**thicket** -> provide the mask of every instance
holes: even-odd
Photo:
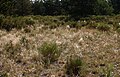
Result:
[[[40,15],[35,16],[31,15],[32,16],[17,16],[19,17],[15,16],[16,17],[12,16],[8,16],[0,15],[0,29],[2,29],[8,31],[12,31],[10,30],[15,29],[19,30],[24,29],[24,31],[28,33],[31,32],[31,29],[36,26],[41,26],[42,29],[52,29],[60,27],[69,28],[67,29],[72,28],[81,29],[83,27],[88,28],[97,29],[101,31],[109,31],[113,30],[119,32],[120,32],[120,19],[119,21],[120,15],[112,16],[93,16],[80,18],[78,21],[75,21],[69,18],[69,16],[38,16]]]
[[[4,15],[0,15],[0,29],[4,29],[8,31],[9,31],[15,28],[17,29],[21,29],[27,27],[33,26],[35,23],[35,22],[32,18],[27,16],[25,17],[17,17],[7,16],[5,17]]]
[[[6,15],[12,15],[16,16],[16,15],[20,16],[31,15],[69,15],[74,18],[85,17],[85,16],[96,15],[111,15],[115,13],[115,14],[119,14],[120,12],[119,5],[120,7],[120,1],[118,0],[33,0],[35,1],[27,0],[0,0],[0,13]]]

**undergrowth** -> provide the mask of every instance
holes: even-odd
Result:
[[[17,17],[8,16],[0,15],[0,29],[4,29],[8,31],[10,31],[15,28],[16,29],[20,29],[24,28],[26,29],[25,32],[27,33],[32,32],[26,27],[29,27],[34,26],[39,24],[39,26],[42,25],[44,25],[43,29],[54,29],[58,27],[66,27],[68,24],[70,28],[82,29],[80,28],[84,27],[96,29],[103,31],[110,31],[112,29],[114,31],[115,31],[119,32],[120,24],[119,18],[118,17],[120,16],[93,16],[82,18],[81,18],[77,21],[70,19],[69,16],[27,16],[21,17],[23,16]]]

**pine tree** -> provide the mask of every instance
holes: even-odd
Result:
[[[15,4],[16,8],[16,14],[24,16],[24,15],[28,15],[32,14],[32,4],[30,0],[16,0],[16,6]]]
[[[32,6],[34,15],[45,15],[45,7],[43,1],[39,1],[39,0],[38,1],[36,0],[33,4]]]
[[[82,16],[83,17],[94,14],[96,2],[96,0],[70,0],[71,8],[70,6],[71,11],[70,9],[70,14],[75,17],[81,17]]]
[[[0,13],[6,15],[13,15],[15,12],[15,8],[14,10],[15,6],[14,0],[1,0],[0,3]]]
[[[71,0],[69,1],[70,5],[70,13],[72,17],[76,18],[83,17],[91,15],[108,15],[112,13],[113,9],[109,4],[110,3],[105,0]]]
[[[112,4],[114,9],[114,13],[118,14],[119,12],[120,14],[120,0],[111,0],[111,4]]]
[[[95,10],[96,15],[108,15],[112,14],[113,10],[113,9],[109,2],[105,0],[97,0],[96,12]]]

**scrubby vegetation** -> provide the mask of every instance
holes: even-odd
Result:
[[[48,67],[48,65],[54,62],[59,58],[61,51],[60,47],[59,49],[58,46],[57,47],[56,43],[49,43],[45,42],[40,48],[38,48],[39,53],[41,53],[43,57],[43,62],[44,60],[45,67]]]
[[[5,77],[16,77],[20,76],[29,77],[48,77],[52,76],[59,77],[69,77],[67,76],[73,77],[78,76],[85,77],[89,76],[94,77],[102,76],[103,77],[119,77],[120,75],[119,69],[120,65],[119,60],[120,62],[120,51],[119,53],[120,47],[120,30],[119,32],[120,27],[119,20],[120,16],[119,15],[111,16],[95,16],[80,18],[78,21],[70,19],[68,16],[27,16],[21,17],[23,16],[18,17],[8,16],[1,15],[0,18],[0,51],[0,76]],[[76,56],[71,56],[71,55],[75,55]]]
[[[33,27],[37,26],[36,25],[41,27],[45,29],[54,29],[60,27],[64,27],[68,26],[66,27],[71,28],[81,29],[83,27],[95,29],[97,29],[101,31],[112,31],[110,30],[117,31],[119,33],[120,24],[119,21],[119,17],[120,19],[119,15],[115,16],[94,16],[82,18],[78,18],[80,19],[76,21],[71,19],[67,16],[31,16],[17,17],[13,17],[9,16],[5,17],[4,15],[0,15],[0,27],[1,29],[5,29],[7,31],[11,31],[13,29],[18,29],[16,30],[24,29],[25,32],[30,32],[30,28]]]
[[[70,59],[67,60],[66,67],[66,73],[70,76],[72,77],[81,76],[80,74],[83,66],[83,63],[81,59],[80,58],[80,57],[75,56],[71,56]]]
[[[21,29],[35,24],[35,21],[30,17],[14,17],[8,16],[6,17],[1,15],[0,22],[1,22],[0,27],[1,29],[5,29],[5,30],[9,31],[15,28],[17,29]]]
[[[33,0],[0,0],[0,77],[120,77],[120,14],[120,0]]]

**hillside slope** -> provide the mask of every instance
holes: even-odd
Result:
[[[70,75],[67,75],[65,66],[67,61],[72,55],[79,56],[83,62],[82,69],[80,72],[80,76],[83,77],[104,77],[109,76],[116,77],[120,77],[120,34],[115,31],[101,31],[97,29],[90,29],[83,27],[81,29],[71,28],[70,29],[69,25],[62,27],[58,27],[51,29],[46,29],[45,30],[44,25],[38,27],[36,23],[36,27],[28,27],[27,30],[29,31],[25,32],[27,31],[23,29],[20,30],[14,29],[11,31],[0,30],[0,77],[67,77]],[[56,61],[48,65],[47,68],[43,66],[45,65],[42,59],[42,55],[43,54],[39,53],[38,47],[39,48],[42,46],[44,42],[52,42],[56,43],[58,47],[60,47],[62,52]]]

